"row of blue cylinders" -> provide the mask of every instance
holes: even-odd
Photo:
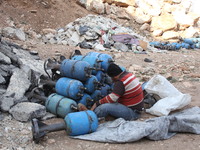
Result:
[[[154,41],[156,42],[152,42],[148,43],[151,45],[149,46],[154,46],[154,47],[162,49],[175,50],[179,50],[180,48],[193,49],[200,49],[200,38],[187,38],[183,39],[183,42],[177,43],[176,42],[172,43],[160,42]]]

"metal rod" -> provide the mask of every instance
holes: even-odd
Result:
[[[55,81],[47,80],[41,80],[42,82],[51,86],[55,86],[56,84],[56,82]]]
[[[48,132],[52,132],[64,130],[66,129],[66,123],[64,122],[60,123],[54,124],[44,126],[39,128],[39,132],[45,132],[43,131]]]

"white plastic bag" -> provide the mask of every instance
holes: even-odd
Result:
[[[154,104],[151,108],[146,110],[147,113],[158,116],[165,116],[169,114],[172,111],[183,108],[191,102],[191,96],[188,94],[184,94],[179,91],[164,77],[160,75],[156,75],[151,79],[149,80],[144,89],[149,93],[151,93],[159,95],[161,98],[159,101]]]

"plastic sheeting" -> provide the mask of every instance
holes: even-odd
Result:
[[[137,141],[143,138],[146,138],[152,140],[161,140],[168,139],[175,135],[178,132],[185,132],[197,134],[200,134],[200,108],[198,107],[193,107],[177,113],[172,114],[172,115],[153,118],[145,121],[125,121],[124,119],[120,118],[116,120],[100,124],[96,132],[89,134],[79,136],[71,137],[74,138],[101,142],[116,143],[124,143]]]

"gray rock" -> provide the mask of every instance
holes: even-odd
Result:
[[[0,84],[5,84],[6,82],[6,81],[2,75],[2,71],[0,74]]]
[[[11,64],[11,59],[2,53],[0,51],[0,62],[1,62],[5,64]]]
[[[31,84],[29,78],[28,73],[29,72],[24,69],[18,69],[17,67],[13,73],[13,74],[10,79],[10,82],[8,86],[7,90],[5,94],[7,96],[13,95],[14,93],[14,98],[18,100],[23,98],[25,93],[29,88]]]
[[[10,109],[14,104],[14,98],[13,98],[9,96],[1,96],[0,99],[0,109],[5,112],[9,111]]]
[[[17,55],[16,57],[12,50],[12,47],[7,44],[9,43],[4,42],[3,41],[1,45],[0,43],[0,49],[1,53],[2,53],[10,58],[12,62],[15,66],[19,66],[23,63],[18,59]]]
[[[46,120],[54,118],[56,118],[56,115],[55,115],[51,113],[47,112],[45,116],[41,118],[43,119],[40,120]]]
[[[4,77],[10,76],[7,74],[9,73],[0,68],[0,75]]]
[[[116,42],[114,45],[114,46],[117,50],[124,51],[124,52],[128,51],[128,47],[124,44],[119,42]]]
[[[16,29],[15,31],[15,35],[14,35],[16,39],[23,41],[24,41],[26,40],[26,36],[24,32],[20,29]]]
[[[25,102],[21,102],[23,103],[19,103],[10,109],[10,111],[9,111],[15,119],[19,121],[26,122],[34,118],[40,118],[44,116],[45,116],[46,112],[46,110],[45,106],[35,103]]]
[[[27,66],[34,71],[39,75],[44,74],[46,74],[43,68],[44,61],[40,60],[35,60],[31,54],[27,51],[25,51],[22,49],[13,49],[13,51],[18,58],[22,63],[23,65],[20,66]]]
[[[6,91],[6,89],[0,87],[0,95],[3,95]]]
[[[2,30],[2,34],[4,37],[13,38],[14,37],[15,29],[11,27],[7,27]]]
[[[12,74],[12,70],[17,67],[13,66],[14,65],[6,65],[2,64],[1,63],[0,68],[1,75],[5,77],[13,75]]]
[[[0,112],[0,120],[1,122],[4,118],[4,115]],[[0,132],[0,137],[3,136]]]
[[[2,75],[1,74],[0,72],[0,84],[5,84],[6,82],[6,81]]]

